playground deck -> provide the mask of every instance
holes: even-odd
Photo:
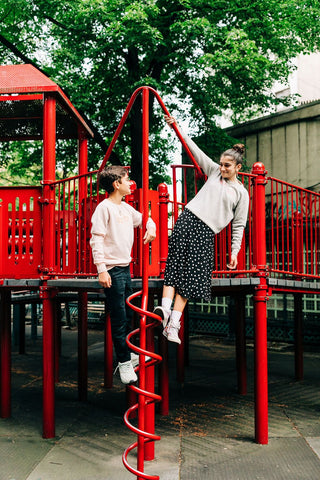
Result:
[[[248,373],[248,395],[238,395],[235,361],[235,349],[232,342],[211,337],[190,337],[190,360],[185,373],[185,383],[181,387],[176,381],[175,359],[176,351],[174,344],[169,347],[170,379],[170,411],[168,416],[156,415],[155,427],[162,440],[155,443],[155,461],[145,463],[145,472],[160,475],[160,480],[237,480],[305,480],[318,480],[320,476],[320,425],[319,418],[320,400],[319,391],[320,385],[319,352],[306,351],[304,358],[304,379],[301,383],[294,380],[294,348],[288,344],[268,346],[269,372],[269,445],[258,445],[254,440],[254,400],[253,349],[248,345],[247,357]],[[118,377],[114,377],[114,388],[106,391],[101,385],[103,381],[103,331],[90,330],[88,335],[89,383],[88,401],[82,402],[77,401],[77,330],[63,330],[59,381],[56,386],[56,408],[57,426],[55,439],[41,439],[42,385],[41,356],[42,352],[41,328],[38,328],[38,339],[32,340],[27,325],[26,336],[26,355],[19,355],[13,347],[12,360],[12,418],[0,420],[0,480],[125,480],[136,478],[123,467],[121,459],[122,453],[135,438],[125,426],[122,417],[126,407],[126,392]]]

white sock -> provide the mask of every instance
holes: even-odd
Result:
[[[175,310],[173,310],[171,314],[170,323],[171,324],[176,328],[180,328],[180,319],[182,315],[182,312]]]
[[[170,314],[171,311],[172,299],[167,297],[163,297],[161,303],[161,305],[168,314]]]

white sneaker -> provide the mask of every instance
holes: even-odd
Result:
[[[137,367],[139,364],[139,355],[132,352],[131,353],[131,361],[133,368]],[[146,356],[145,359],[146,362],[150,361],[152,357]]]
[[[174,342],[180,344],[181,344],[181,341],[179,337],[179,329],[175,327],[171,326],[169,329],[167,336],[168,341]]]
[[[181,344],[181,341],[179,337],[180,321],[172,321],[172,319],[163,331],[163,335],[170,341],[176,343]]]
[[[133,383],[137,381],[137,376],[134,370],[132,365],[131,360],[122,363],[120,361],[118,364],[121,382],[124,384],[129,384]]]
[[[154,308],[153,313],[154,313],[159,316],[162,320],[162,324],[163,328],[166,328],[169,318],[170,314],[162,306],[158,306]]]

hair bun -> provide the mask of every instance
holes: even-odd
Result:
[[[238,143],[240,144],[236,144],[231,148],[237,152],[242,155],[244,155],[245,150],[245,146],[246,145]]]

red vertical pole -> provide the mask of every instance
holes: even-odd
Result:
[[[145,425],[146,427],[146,431],[153,433],[155,432],[155,404],[151,402],[146,408],[146,421]],[[154,392],[155,376],[155,370],[154,366],[146,368],[146,390],[149,392]],[[154,352],[155,343],[154,340],[154,332],[153,328],[148,328],[147,333],[146,346],[148,351]],[[154,459],[155,455],[155,446],[154,442],[149,442],[145,447],[145,460],[150,461]]]
[[[59,315],[60,311],[57,306],[57,301],[54,301],[54,352],[55,378],[55,382],[58,383],[59,381],[60,359],[61,349],[61,323]]]
[[[88,372],[88,350],[87,346],[88,344],[87,311],[88,296],[87,292],[79,292],[78,297],[78,395],[80,401],[87,401]]]
[[[303,303],[302,294],[298,293],[294,295],[294,335],[295,357],[295,377],[298,381],[303,379],[303,371],[304,367],[303,362]],[[303,221],[302,212],[296,211],[293,215],[294,241],[293,254],[294,255],[293,264],[297,273],[303,273]]]
[[[174,224],[177,220],[178,216],[177,194],[177,185],[176,174],[176,170],[175,166],[172,167],[173,171],[173,216]]]
[[[56,134],[56,101],[54,97],[46,94],[44,102],[43,122],[43,211],[43,238],[45,238],[45,242],[43,244],[43,260],[45,269],[43,273],[47,273],[53,271],[54,264],[55,244],[55,236],[54,213],[55,193],[49,184],[55,180],[56,156],[55,152]]]
[[[254,304],[255,346],[254,358],[255,362],[255,438],[258,444],[268,444],[268,377],[267,354],[267,309],[268,289],[266,277],[266,229],[265,200],[266,170],[262,163],[258,162],[253,165],[252,173],[256,175],[253,179],[253,203],[252,207],[253,223],[253,262],[258,270],[258,274],[260,278],[260,285],[256,288],[253,300]]]
[[[43,209],[42,213],[43,227],[43,238],[45,238],[45,242],[43,242],[43,273],[45,274],[53,271],[54,266],[55,240],[54,210],[55,192],[50,186],[50,182],[55,181],[55,170],[56,164],[55,160],[56,126],[56,101],[54,97],[49,94],[44,98],[43,125]],[[54,320],[53,303],[49,289],[45,285],[40,289],[40,294],[43,299],[43,438],[50,438],[55,437],[54,402]]]
[[[142,134],[142,160],[143,164],[142,171],[142,194],[143,232],[146,225],[148,213],[148,194],[147,196],[149,168],[148,159],[149,104],[149,93],[147,89],[142,89],[143,96],[142,103],[142,124],[143,129]],[[146,311],[148,303],[148,261],[149,245],[143,245],[142,250],[142,299],[141,308]],[[145,431],[146,425],[146,399],[143,395],[139,395],[138,400],[138,427],[141,431]],[[137,456],[137,470],[144,473],[145,445],[143,435],[138,435]],[[146,389],[146,379],[145,356],[141,354],[139,366],[139,387],[142,391]],[[140,317],[140,347],[145,350],[146,348],[146,315]],[[140,480],[143,478],[137,477]]]
[[[86,136],[85,132],[82,127],[78,126],[78,169],[79,175],[81,175],[87,173],[88,169],[88,140]]]
[[[104,388],[112,388],[113,384],[113,347],[111,327],[111,323],[110,314],[107,310],[107,305],[105,308],[105,325],[104,356],[105,354],[104,363]]]
[[[169,197],[168,188],[166,184],[162,183],[158,185],[159,199],[159,224],[160,246],[160,277],[163,278],[164,276],[165,267],[168,253],[168,207]]]
[[[298,380],[303,380],[304,369],[303,360],[303,301],[301,293],[295,293],[294,298],[294,334],[295,356],[295,378]]]
[[[56,292],[44,285],[40,287],[40,296],[43,301],[43,438],[53,438],[55,435],[55,400],[54,396],[55,382],[54,359],[54,300],[53,298]]]
[[[11,414],[11,294],[10,290],[2,288],[0,291],[0,361],[1,368],[0,379],[0,390],[1,398],[0,396],[1,416],[3,418],[9,418]]]
[[[86,223],[87,207],[86,203],[87,195],[87,179],[85,175],[79,179],[79,186],[78,197],[80,213],[79,218],[78,232],[79,238],[79,246],[81,262],[78,266],[80,273],[86,273],[88,250],[87,246],[86,231]],[[85,135],[83,128],[79,126],[78,129],[78,169],[79,175],[87,174],[88,169],[88,141]]]

